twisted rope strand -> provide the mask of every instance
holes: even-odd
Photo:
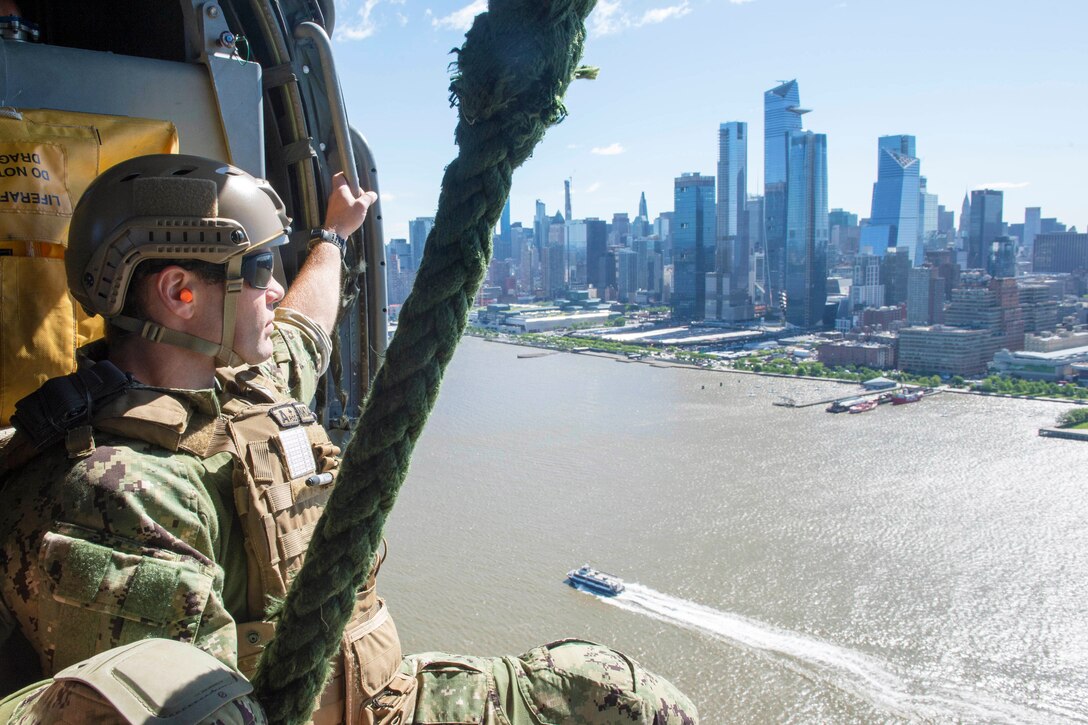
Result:
[[[322,690],[355,601],[355,592],[366,578],[388,516],[407,473],[411,453],[436,400],[442,375],[467,324],[469,310],[487,269],[492,250],[491,234],[509,194],[513,170],[526,160],[547,129],[565,116],[562,99],[573,78],[587,74],[578,65],[585,39],[584,22],[596,0],[491,0],[488,12],[478,16],[458,51],[450,101],[461,108],[454,138],[461,150],[444,174],[437,213],[411,295],[402,308],[398,331],[387,351],[354,434],[346,446],[337,485],[313,537],[305,561],[280,609],[277,633],[265,651],[254,683],[258,698],[273,723],[302,723],[307,721]]]

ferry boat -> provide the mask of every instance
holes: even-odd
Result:
[[[594,569],[587,564],[570,571],[567,577],[567,581],[572,587],[585,589],[593,593],[605,596],[614,596],[624,591],[624,584],[620,578]]]
[[[848,412],[853,414],[867,412],[876,408],[879,403],[875,400],[866,400],[853,405],[848,410]]]

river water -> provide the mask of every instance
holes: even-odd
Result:
[[[1065,409],[1065,405],[945,393],[912,405],[884,406],[863,415],[828,415],[821,406],[792,409],[771,405],[783,395],[802,402],[849,394],[855,388],[841,384],[671,368],[563,353],[518,359],[532,349],[466,338],[449,367],[438,403],[415,452],[409,476],[387,529],[391,553],[381,579],[407,651],[442,650],[478,655],[519,653],[548,640],[575,637],[611,644],[678,684],[696,700],[704,723],[1088,722],[1088,500],[1083,491],[1088,444],[1037,436]],[[609,601],[564,585],[566,571],[585,562],[628,581],[627,592]]]

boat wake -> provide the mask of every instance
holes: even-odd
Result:
[[[740,615],[721,611],[661,593],[636,583],[627,583],[624,593],[600,599],[622,609],[693,630],[729,645],[743,647],[816,682],[831,686],[869,703],[877,709],[911,721],[966,722],[1050,723],[1059,718],[1076,722],[1088,722],[1085,714],[1057,706],[1041,710],[1005,701],[967,686],[957,687],[946,682],[912,679],[899,674],[892,665],[870,655],[801,634],[781,629]]]

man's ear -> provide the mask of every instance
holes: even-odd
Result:
[[[150,295],[154,300],[154,304],[168,313],[185,320],[191,319],[195,316],[197,308],[196,291],[198,287],[197,282],[198,278],[194,273],[179,266],[168,266],[150,280],[151,286]]]

